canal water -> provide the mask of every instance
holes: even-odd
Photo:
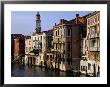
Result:
[[[14,77],[75,77],[77,76],[72,74],[74,73],[70,72],[65,72],[52,70],[39,67],[38,66],[26,65],[15,63],[16,64],[12,64],[11,69],[11,76]]]

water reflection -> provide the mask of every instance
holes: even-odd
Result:
[[[14,77],[73,77],[74,76],[72,72],[65,72],[52,70],[44,68],[34,66],[30,65],[15,64],[14,64],[12,64],[11,72],[11,76]]]

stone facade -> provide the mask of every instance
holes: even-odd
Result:
[[[81,63],[80,71],[84,73],[86,73],[93,76],[99,76],[100,72],[100,13],[101,12],[98,11],[94,12],[90,14],[86,17],[87,19],[87,33],[86,37],[83,41],[83,53],[85,57],[82,58]],[[85,64],[84,66],[84,62],[86,62]],[[82,68],[86,67],[85,68],[85,69]]]
[[[26,51],[25,55],[26,54],[25,58],[27,59],[24,59],[28,61],[29,60],[35,60],[34,66],[35,65],[42,66],[40,65],[44,66],[44,61],[46,49],[46,41],[47,43],[46,38],[46,33],[44,32],[40,32],[42,33],[37,34],[39,33],[34,33],[30,36],[32,37],[30,38],[25,41],[26,43],[25,49],[26,48],[27,50],[27,46],[29,50],[28,55]],[[39,51],[36,53],[34,53],[34,49],[35,50]],[[35,59],[32,59],[33,58]]]

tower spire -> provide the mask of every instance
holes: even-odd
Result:
[[[36,30],[35,28],[36,32],[36,33],[40,33],[41,31],[41,24],[40,15],[39,10],[36,15]]]
[[[36,15],[36,16],[40,16],[39,11],[38,11]]]

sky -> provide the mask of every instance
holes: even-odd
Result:
[[[38,11],[12,11],[11,14],[11,33],[14,34],[18,34],[29,35],[33,33],[31,32],[35,32],[36,24],[36,20],[35,22],[36,18],[36,15]],[[60,21],[60,19],[70,20],[75,18],[77,13],[78,14],[80,15],[78,16],[82,16],[87,15],[87,14],[93,12],[91,11],[39,11],[41,18],[41,31],[46,31],[50,29],[52,29],[56,22],[57,25]]]

